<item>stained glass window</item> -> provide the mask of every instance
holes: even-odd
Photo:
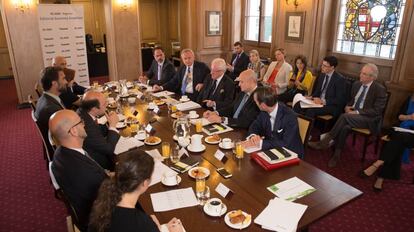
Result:
[[[341,0],[340,13],[336,47],[336,51],[345,53],[391,59],[394,59],[398,41],[399,34],[406,0]]]

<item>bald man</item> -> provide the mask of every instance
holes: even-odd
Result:
[[[82,119],[73,111],[69,110],[60,110],[51,116],[49,123],[50,130],[52,134],[57,140],[60,145],[55,152],[51,168],[57,182],[70,203],[74,208],[80,222],[75,222],[78,228],[82,231],[87,231],[88,220],[91,207],[97,195],[98,190],[102,182],[107,176],[105,170],[101,167],[92,159],[88,155],[82,147],[84,140],[87,136]]]
[[[120,137],[116,125],[119,120],[117,114],[114,112],[106,113],[107,102],[105,97],[101,92],[89,91],[84,94],[81,105],[77,112],[83,120],[85,124],[85,130],[88,136],[85,140],[83,147],[90,155],[90,156],[104,168],[110,170],[114,170],[114,153],[115,147]],[[102,116],[106,117],[108,126],[98,124],[97,119]]]
[[[253,94],[257,87],[257,80],[256,75],[254,71],[249,69],[244,71],[240,73],[238,80],[241,91],[238,95],[236,99],[229,105],[217,111],[207,111],[202,115],[209,121],[215,123],[224,123],[232,127],[248,128],[260,112],[260,110],[254,101]]]
[[[55,67],[59,67],[63,69],[67,68],[67,63],[65,57],[61,56],[57,56],[52,59],[52,65]]]
[[[225,60],[221,58],[217,58],[212,61],[211,66],[211,70],[210,77],[207,77],[204,83],[203,88],[198,97],[198,102],[202,104],[205,108],[211,109],[218,110],[227,106],[232,103],[234,97],[235,85],[231,78],[225,75],[227,68]]]

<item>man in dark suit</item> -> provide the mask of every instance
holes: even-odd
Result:
[[[347,100],[346,97],[346,85],[345,80],[340,74],[335,71],[335,69],[338,64],[337,58],[333,56],[328,56],[323,59],[321,70],[321,75],[319,75],[316,81],[315,88],[312,94],[311,98],[315,104],[321,104],[324,106],[320,108],[311,108],[305,109],[300,107],[300,104],[296,104],[294,107],[295,112],[300,113],[312,118],[316,117],[316,116],[329,114],[335,117],[335,118],[340,115]]]
[[[84,122],[85,126],[85,130],[88,135],[84,142],[83,147],[96,162],[102,167],[109,170],[114,170],[114,151],[120,136],[116,127],[119,120],[117,114],[114,112],[106,113],[107,102],[104,95],[101,93],[92,91],[88,91],[84,96],[80,107],[77,112]],[[97,124],[97,117],[107,117],[108,126]]]
[[[44,91],[41,97],[39,98],[36,106],[35,117],[37,119],[37,123],[44,139],[46,143],[50,154],[53,154],[53,149],[49,142],[48,137],[48,132],[49,128],[48,124],[50,116],[57,111],[65,108],[59,96],[61,93],[65,92],[67,87],[67,82],[63,70],[59,67],[47,67],[41,71],[41,83]]]
[[[261,112],[249,128],[248,133],[249,134],[248,139],[244,142],[243,146],[247,147],[258,146],[263,150],[269,150],[276,147],[284,147],[298,154],[301,159],[304,154],[304,149],[300,137],[298,123],[296,114],[289,108],[282,103],[277,103],[277,96],[274,90],[270,87],[258,87],[254,94],[254,99]]]
[[[154,85],[162,85],[166,83],[170,80],[172,79],[175,74],[175,69],[173,65],[169,60],[165,58],[165,54],[163,48],[159,47],[155,47],[153,51],[154,60],[153,60],[149,70],[147,72],[144,76],[140,76],[139,79],[140,82],[145,84]]]
[[[227,69],[229,77],[234,81],[240,74],[243,71],[247,69],[249,62],[250,62],[249,57],[244,51],[241,42],[235,42],[234,45],[234,53],[232,56],[230,64],[227,64]]]
[[[205,79],[203,88],[199,96],[197,101],[202,104],[202,106],[210,109],[219,110],[231,104],[234,98],[235,85],[233,81],[225,74],[226,66],[225,60],[221,58],[217,58],[212,61],[211,66],[211,73],[210,77]]]
[[[238,95],[236,99],[229,105],[217,111],[207,111],[202,115],[209,121],[215,123],[224,123],[232,127],[246,128],[247,129],[260,112],[260,110],[256,104],[254,100],[253,94],[257,87],[257,80],[256,75],[254,71],[249,69],[242,72],[239,77],[239,84],[241,91]]]
[[[87,135],[84,129],[84,125],[82,120],[75,112],[68,110],[62,110],[55,113],[50,120],[50,129],[53,135],[58,141],[60,145],[55,152],[54,159],[52,163],[51,170],[59,186],[63,191],[70,204],[72,205],[78,217],[77,227],[82,231],[87,231],[88,220],[90,211],[93,203],[96,198],[101,183],[107,176],[105,170],[101,167],[92,159],[88,155],[82,148],[83,142]]]
[[[166,83],[161,85],[154,85],[154,91],[166,90],[174,92],[179,95],[187,95],[192,101],[196,101],[200,91],[202,89],[205,78],[210,72],[210,70],[206,64],[201,62],[195,61],[194,52],[190,49],[183,49],[181,53],[181,58],[184,65],[181,66],[178,71],[172,79]]]
[[[366,64],[362,69],[360,75],[360,81],[354,83],[351,90],[351,99],[345,108],[345,113],[341,115],[330,132],[319,142],[308,142],[309,146],[316,149],[325,149],[329,147],[331,139],[335,141],[335,150],[333,155],[328,164],[329,167],[335,167],[340,157],[341,152],[346,142],[346,138],[352,128],[362,128],[369,129],[373,135],[374,134],[379,133],[382,119],[382,115],[386,102],[386,91],[384,87],[375,81],[378,75],[378,69],[376,65],[372,64]]]

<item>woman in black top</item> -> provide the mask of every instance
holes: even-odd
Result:
[[[110,232],[121,231],[125,232],[134,231],[156,232],[160,231],[160,224],[154,215],[149,216],[144,211],[138,201],[139,197],[146,191],[149,186],[152,173],[154,169],[154,162],[152,157],[142,151],[128,154],[116,167],[115,175],[109,179],[105,180],[101,185],[98,196],[94,203],[90,217],[89,231],[104,232]],[[180,221],[174,217],[170,222],[167,223],[167,227],[170,232],[182,232],[183,228]]]

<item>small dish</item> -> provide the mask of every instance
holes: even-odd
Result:
[[[188,175],[193,178],[195,179],[197,177],[202,178],[206,178],[210,175],[210,171],[207,168],[203,167],[195,167],[191,168],[188,172]]]
[[[223,203],[222,204],[223,207],[222,208],[220,214],[218,214],[215,212],[211,212],[208,208],[208,203],[209,203],[211,199],[207,201],[204,205],[203,209],[206,214],[212,217],[219,217],[225,214],[227,210],[227,206]]]
[[[189,98],[185,99],[180,98],[179,101],[182,102],[187,102],[191,100]]]
[[[139,134],[137,133],[134,137],[139,140],[141,141],[146,139],[149,135],[147,134],[143,134],[145,133]]]
[[[228,150],[231,149],[233,149],[234,145],[232,142],[232,145],[229,147],[224,147],[221,141],[219,144],[219,147],[222,149]]]
[[[230,221],[230,217],[229,215],[236,212],[238,210],[234,210],[227,213],[224,218],[225,223],[230,227],[234,229],[244,229],[248,227],[251,223],[251,215],[246,213],[247,212],[241,211],[241,213],[246,217],[244,221],[239,223],[234,224]]]
[[[191,144],[187,146],[187,149],[191,152],[201,152],[205,150],[206,148],[206,146],[202,144],[201,147],[197,148],[192,148],[192,145]]]
[[[181,112],[176,112],[178,113],[172,113],[171,116],[172,118],[176,118],[184,116],[185,116],[187,115]]]
[[[162,140],[161,139],[161,138],[154,136],[150,136],[148,137],[144,140],[144,143],[147,145],[156,145],[160,144]]]
[[[217,135],[210,135],[212,136],[207,136],[204,140],[206,143],[214,145],[218,144],[223,140]],[[218,141],[217,139],[218,137]]]
[[[193,115],[192,117],[189,113],[187,117],[191,119],[195,119],[199,118],[199,114]]]
[[[164,178],[161,178],[161,183],[165,185],[166,186],[176,186],[180,184],[181,180],[182,180],[180,176],[177,175],[177,183],[173,184],[169,184],[165,183]]]

